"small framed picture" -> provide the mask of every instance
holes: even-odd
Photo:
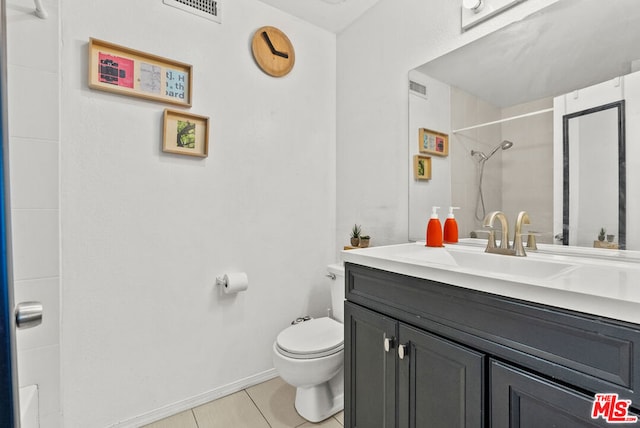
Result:
[[[424,128],[419,128],[419,152],[440,156],[448,156],[448,135],[446,134]]]
[[[418,155],[414,155],[414,179],[419,180],[431,180],[431,157],[427,156]]]
[[[209,117],[201,116],[174,110],[165,109],[164,113],[163,130],[163,145],[162,147],[164,152],[200,157],[208,157]]]

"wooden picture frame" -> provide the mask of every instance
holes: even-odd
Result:
[[[440,156],[448,156],[449,146],[449,139],[447,134],[442,133],[424,128],[419,128],[419,152]]]
[[[191,65],[138,51],[90,37],[89,48],[88,86],[93,89],[131,96],[183,106],[192,107],[192,69]]]
[[[209,117],[192,114],[177,110],[165,109],[163,119],[163,139],[162,148],[163,152],[185,155],[204,158],[208,156],[209,134]]]
[[[414,180],[431,180],[431,156],[414,155]]]

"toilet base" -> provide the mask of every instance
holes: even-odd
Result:
[[[342,368],[337,375],[327,382],[310,387],[298,387],[296,390],[295,407],[300,416],[311,422],[319,422],[328,418],[344,409],[344,374]]]

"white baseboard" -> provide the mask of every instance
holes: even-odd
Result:
[[[152,423],[217,399],[234,393],[257,384],[258,384],[279,376],[274,368],[220,387],[196,396],[183,400],[127,420],[119,422],[110,426],[110,428],[137,428],[144,425]]]

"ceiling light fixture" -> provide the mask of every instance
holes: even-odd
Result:
[[[484,4],[484,0],[463,0],[463,7],[476,13],[478,13],[483,8]]]

